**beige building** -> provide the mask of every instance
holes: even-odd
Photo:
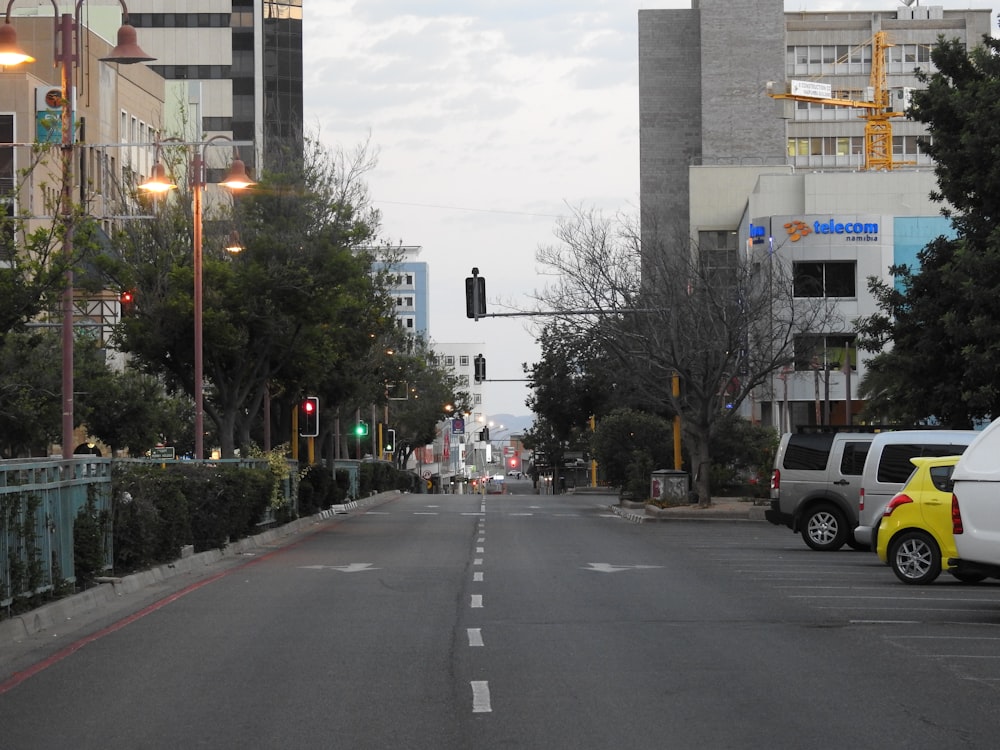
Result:
[[[99,35],[82,24],[74,46],[77,62],[72,68],[73,90],[70,97],[74,132],[70,189],[75,208],[96,220],[107,235],[117,222],[141,220],[145,211],[120,186],[132,176],[140,180],[149,175],[152,165],[152,150],[146,145],[155,140],[163,124],[164,80],[144,64],[119,65],[100,61],[111,53],[122,16],[102,8],[83,17],[104,32]],[[49,16],[15,15],[11,21],[20,47],[34,58],[36,62],[0,68],[0,192],[7,215],[25,218],[25,232],[54,225],[59,216],[64,173],[62,157],[62,58],[57,59],[57,26],[50,7],[36,10]],[[74,327],[93,331],[102,343],[109,341],[113,325],[121,319],[121,289],[108,289],[101,293],[84,295],[76,284]],[[24,237],[15,236],[9,246],[16,254],[25,252]],[[108,366],[121,366],[120,354],[107,347]],[[78,428],[72,444],[84,443],[87,435]],[[11,257],[3,257],[0,263],[10,263]]]

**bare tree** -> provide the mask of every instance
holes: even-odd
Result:
[[[636,218],[620,214],[611,219],[594,210],[574,209],[572,216],[559,222],[555,232],[560,244],[539,248],[536,258],[557,279],[535,295],[541,309],[552,310],[552,317],[599,338],[608,355],[621,364],[621,373],[646,402],[664,413],[679,414],[700,504],[708,506],[711,501],[709,488],[710,440],[714,430],[737,411],[753,390],[769,384],[771,374],[794,361],[796,336],[838,325],[833,308],[821,298],[795,298],[790,264],[768,258],[755,260],[739,249],[699,248],[681,234],[675,242],[653,247],[641,245]],[[679,377],[680,394],[673,394],[672,379]]]

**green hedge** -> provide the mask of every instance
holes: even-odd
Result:
[[[229,542],[251,535],[264,517],[276,480],[269,470],[235,466],[176,463],[166,466],[128,463],[114,465],[113,478],[114,551],[115,569],[119,574],[143,569],[177,559],[184,545],[193,545],[196,552],[223,547]]]

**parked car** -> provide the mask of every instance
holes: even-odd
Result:
[[[799,533],[811,549],[823,551],[840,549],[845,543],[855,545],[851,531],[857,523],[857,500],[861,477],[869,447],[874,437],[874,433],[802,431],[782,435],[771,480],[770,508],[764,512],[766,520],[777,525],[783,525]]]
[[[956,558],[948,560],[948,564],[965,573],[973,573],[1000,578],[1000,419],[996,419],[986,428],[966,450],[953,471],[952,526],[956,548]]]
[[[915,466],[901,491],[890,500],[881,519],[876,544],[876,551],[880,559],[889,565],[899,580],[908,584],[927,584],[933,582],[944,569],[963,582],[976,582],[985,579],[985,575],[962,572],[949,566],[948,561],[956,556],[955,539],[952,532],[952,474],[960,455],[941,457],[914,457],[910,462]]]
[[[973,430],[900,430],[877,434],[872,442],[866,458],[859,491],[857,516],[859,524],[853,529],[854,538],[858,546],[868,546],[874,550],[877,545],[877,534],[882,516],[890,500],[902,487],[914,469],[910,461],[912,457],[960,455],[980,433]]]

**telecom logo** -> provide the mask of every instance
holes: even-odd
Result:
[[[810,234],[825,235],[842,235],[845,242],[877,242],[879,238],[879,226],[877,222],[840,222],[831,218],[827,221],[814,221],[811,226],[804,221],[798,220],[788,222],[783,225],[789,237],[789,241],[796,242]]]
[[[805,222],[797,220],[783,224],[791,242],[796,242],[812,233],[814,231]]]

